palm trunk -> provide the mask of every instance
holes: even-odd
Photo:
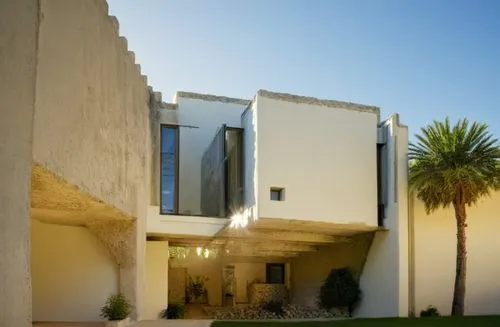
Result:
[[[466,247],[466,211],[465,202],[461,198],[453,202],[457,226],[457,242],[456,265],[456,271],[454,289],[453,300],[451,314],[453,316],[463,316],[465,307],[466,281],[467,252]]]

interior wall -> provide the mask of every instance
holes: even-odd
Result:
[[[248,298],[247,289],[248,285],[258,279],[262,282],[265,282],[266,278],[266,263],[263,262],[259,263],[231,263],[235,266],[236,288],[236,302],[241,303],[248,303],[249,299]]]
[[[205,282],[205,286],[208,292],[208,300],[210,305],[222,305],[222,266],[220,258],[211,258],[213,257],[206,258],[197,256],[193,248],[191,253],[184,259],[171,258],[169,262],[169,268],[187,268],[187,274],[194,279],[198,276],[203,277],[207,277],[208,281]]]
[[[33,321],[100,321],[100,310],[109,295],[118,291],[118,268],[106,250],[99,242],[85,227],[65,226],[42,223],[36,220],[32,220],[32,254],[31,259],[33,299]]]
[[[292,283],[291,287],[293,303],[306,306],[316,306],[316,302],[319,294],[319,289],[332,269],[347,267],[351,269],[356,273],[361,273],[373,236],[372,234],[364,234],[354,238],[352,242],[338,243],[323,247],[317,251],[304,254],[292,260],[291,267],[291,277]]]
[[[232,261],[230,257],[225,264],[235,266],[236,288],[236,303],[249,303],[248,292],[248,286],[252,283],[257,282],[262,283],[266,283],[266,263],[285,263],[285,282],[288,287],[290,286],[290,265],[289,260],[281,259],[272,260],[268,258],[260,258],[256,260],[250,260],[250,258],[242,258],[243,260]]]

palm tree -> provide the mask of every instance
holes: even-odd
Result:
[[[421,129],[422,135],[416,135],[417,142],[409,144],[409,158],[410,162],[409,175],[410,188],[425,205],[427,215],[441,207],[446,208],[453,204],[456,220],[457,236],[456,271],[451,316],[464,316],[464,309],[466,286],[466,265],[467,261],[466,240],[467,215],[466,207],[476,203],[481,198],[489,195],[491,190],[500,189],[500,150],[498,142],[489,132],[486,124],[474,122],[470,125],[467,119],[459,120],[454,126],[450,126],[450,122],[448,118],[443,122],[435,121],[431,124]]]

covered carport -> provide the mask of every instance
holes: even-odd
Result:
[[[135,220],[81,191],[39,165],[34,164],[32,169],[31,214],[32,212],[31,235],[32,321],[39,325],[54,324],[62,326],[76,326],[101,323],[100,310],[109,295],[120,291],[127,292],[124,285],[120,285],[120,279],[124,274],[124,267],[134,267],[133,250],[130,236],[135,227]]]

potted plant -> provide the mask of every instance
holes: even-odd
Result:
[[[189,281],[187,289],[189,303],[206,303],[208,299],[207,296],[207,291],[205,287],[205,282],[209,280],[207,277],[197,276],[194,280],[190,275],[189,277]]]
[[[106,327],[125,327],[130,325],[130,319],[129,317],[131,313],[132,307],[130,303],[122,293],[119,293],[110,295],[106,301],[105,305],[101,309],[101,317],[108,320],[106,323]]]

